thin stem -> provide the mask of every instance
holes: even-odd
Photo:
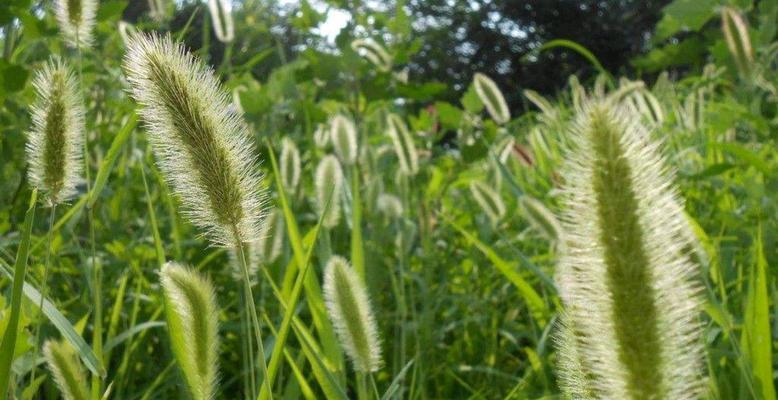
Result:
[[[366,377],[365,373],[359,372],[356,373],[357,383],[357,400],[369,400],[368,392],[366,382]]]
[[[256,384],[256,374],[255,376],[256,367],[254,361],[254,352],[253,343],[250,336],[252,333],[249,327],[248,311],[247,304],[249,300],[245,297],[245,291],[241,296],[243,301],[242,306],[242,313],[241,322],[243,334],[244,350],[246,350],[246,354],[251,355],[248,357],[244,357],[244,362],[247,361],[249,373],[249,377],[248,386],[246,392],[246,398],[251,399],[255,398],[257,389]]]
[[[263,379],[267,378],[267,366],[265,360],[265,354],[261,336],[261,330],[254,301],[253,293],[251,287],[250,278],[244,248],[242,241],[237,240],[235,248],[239,259],[243,275],[244,287],[244,293],[246,297],[248,308],[247,318],[249,318],[253,327],[254,333],[258,346],[261,370]],[[268,394],[272,394],[272,382],[268,381],[266,386]],[[240,237],[236,233],[235,238]],[[255,356],[251,353],[250,357]],[[252,375],[255,372],[251,371]]]
[[[48,293],[48,277],[51,259],[53,235],[53,226],[56,209],[56,204],[52,205],[49,220],[49,227],[47,235],[47,244],[43,279],[41,285],[41,297],[38,306],[38,317],[40,318],[42,314],[43,303]],[[37,366],[36,361],[38,358],[40,346],[40,333],[43,320],[40,320],[36,326],[35,331],[35,336],[33,356],[33,366],[31,372],[30,385],[34,385]]]
[[[373,391],[376,400],[380,400],[381,396],[378,390],[374,377],[373,373],[368,373],[368,375]]]

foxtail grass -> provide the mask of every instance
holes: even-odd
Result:
[[[331,140],[336,153],[338,157],[344,165],[348,166],[353,164],[356,160],[358,156],[357,130],[352,120],[345,116],[341,115],[337,115],[331,118],[330,127]]]
[[[391,70],[393,62],[391,55],[387,52],[385,48],[371,39],[357,39],[351,42],[351,48],[353,50],[369,60],[373,65],[383,72],[387,72]]]
[[[89,400],[89,391],[86,385],[87,381],[85,374],[75,353],[71,346],[65,342],[59,341],[47,341],[43,347],[43,352],[46,363],[64,400]]]
[[[209,0],[208,4],[214,31],[215,34],[218,40],[224,43],[228,43],[234,41],[234,25],[232,11],[231,0]]]
[[[698,272],[686,253],[689,237],[683,214],[683,204],[672,185],[672,175],[665,166],[656,143],[650,141],[648,133],[635,116],[625,109],[604,101],[592,100],[583,107],[571,133],[572,144],[565,171],[564,204],[566,208],[563,220],[564,245],[557,273],[558,286],[566,311],[558,344],[560,352],[560,384],[567,395],[577,398],[651,399],[697,399],[703,390],[699,287],[694,281]]]
[[[83,145],[85,133],[84,110],[78,94],[78,85],[75,77],[66,63],[52,58],[36,75],[33,81],[37,99],[32,108],[32,127],[28,134],[26,150],[29,165],[28,176],[32,185],[42,193],[45,203],[49,206],[55,206],[72,198],[76,193],[76,186],[80,179],[83,169]]]
[[[256,161],[246,125],[238,116],[228,111],[229,99],[211,70],[200,63],[179,44],[174,44],[169,37],[139,34],[133,37],[124,60],[124,66],[131,89],[130,94],[140,105],[140,115],[145,124],[158,162],[166,178],[182,201],[185,215],[204,232],[205,236],[215,245],[230,246],[252,240],[258,236],[264,196],[260,191],[260,176],[256,169]]]
[[[754,61],[754,52],[751,43],[747,25],[743,17],[737,10],[732,7],[727,6],[722,8],[721,14],[722,24],[722,29],[727,46],[742,77],[748,77],[753,69]]]
[[[400,116],[392,113],[387,116],[387,133],[391,140],[397,157],[399,161],[400,171],[405,175],[415,175],[418,171],[418,153],[412,137],[405,123]]]
[[[506,213],[506,209],[505,204],[499,194],[492,188],[480,181],[472,181],[469,187],[471,194],[480,208],[487,216],[492,223],[492,224],[496,224],[503,219]]]
[[[209,400],[214,398],[217,389],[218,371],[218,312],[214,290],[210,282],[193,270],[174,263],[170,262],[161,267],[160,277],[165,303],[165,311],[173,352],[185,379],[192,398],[196,400]]]
[[[96,20],[96,15],[98,4],[97,0],[55,0],[54,4],[56,19],[58,24],[67,44],[74,48],[86,48],[90,47],[93,41],[93,31]]]
[[[473,80],[473,84],[476,92],[479,98],[486,108],[492,119],[499,124],[506,124],[510,119],[510,111],[502,93],[494,81],[483,73],[475,73]]]
[[[300,181],[301,173],[301,166],[300,153],[295,143],[290,138],[285,138],[282,142],[282,147],[280,157],[280,170],[282,181],[286,190],[290,193],[294,194],[296,191]]]
[[[332,155],[326,155],[319,163],[316,169],[314,182],[316,190],[316,206],[319,214],[325,213],[322,220],[322,226],[329,228],[333,228],[339,224],[341,216],[340,198],[342,194],[344,178],[342,168],[337,158]],[[329,207],[325,209],[325,206],[330,198],[330,195],[332,199],[329,203]]]
[[[364,373],[374,372],[381,368],[382,362],[380,343],[376,322],[370,306],[366,289],[362,281],[356,272],[344,258],[337,256],[332,256],[325,267],[323,291],[328,313],[345,352],[352,362],[356,371]]]

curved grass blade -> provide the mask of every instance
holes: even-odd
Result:
[[[89,192],[87,205],[90,209],[96,201],[104,187],[121,149],[130,136],[137,124],[137,115],[133,112],[129,117],[125,124],[114,138],[110,147],[97,172],[92,190]]]
[[[14,357],[16,341],[18,333],[18,325],[21,309],[22,295],[24,278],[26,273],[31,232],[36,208],[37,190],[33,190],[31,196],[29,205],[25,215],[22,231],[22,237],[17,251],[14,269],[14,275],[8,277],[14,282],[12,290],[10,318],[0,346],[0,396],[6,396],[8,391],[11,367]]]
[[[92,373],[101,377],[105,377],[106,373],[105,369],[92,350],[82,337],[78,334],[73,326],[56,307],[53,303],[47,299],[43,299],[43,313],[47,318],[67,341],[73,346],[80,358],[85,365]],[[40,304],[41,300],[41,295],[39,291],[29,283],[24,282],[23,292],[26,297],[35,304]],[[8,269],[7,265],[3,265],[0,269],[8,278],[14,281],[12,274]]]
[[[544,43],[539,49],[540,52],[554,48],[561,47],[572,50],[586,58],[600,73],[610,76],[607,70],[603,66],[592,52],[585,47],[571,40],[563,39],[556,39]]]

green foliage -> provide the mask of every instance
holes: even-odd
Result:
[[[165,300],[158,282],[160,264],[170,259],[209,276],[220,305],[219,398],[375,398],[398,399],[475,398],[556,398],[560,393],[558,365],[565,360],[551,341],[563,319],[561,291],[553,279],[565,242],[562,189],[568,181],[564,169],[570,134],[587,93],[622,93],[615,101],[635,113],[676,178],[672,180],[690,226],[683,234],[699,274],[704,312],[693,317],[703,328],[702,344],[709,363],[699,371],[712,399],[768,398],[775,383],[775,271],[778,237],[778,83],[775,65],[776,1],[676,2],[641,2],[636,16],[600,1],[584,14],[605,13],[573,24],[550,21],[549,30],[510,43],[536,43],[527,57],[510,59],[523,74],[498,75],[500,54],[483,49],[468,66],[492,77],[509,104],[510,118],[494,122],[472,82],[474,74],[458,69],[426,75],[417,60],[437,54],[454,54],[456,28],[419,34],[419,12],[441,2],[391,2],[381,11],[362,3],[328,2],[330,12],[311,1],[292,6],[284,19],[278,19],[278,6],[247,0],[234,7],[235,39],[227,44],[217,41],[206,3],[158,2],[164,12],[149,16],[146,2],[102,1],[97,11],[92,48],[72,49],[65,44],[48,1],[0,0],[0,236],[0,310],[5,328],[15,299],[20,308],[15,353],[9,364],[9,392],[18,400],[56,396],[54,379],[40,367],[32,381],[33,343],[27,331],[40,326],[42,339],[65,338],[96,382],[87,397],[98,400],[112,382],[111,398],[184,398],[188,390],[165,329]],[[252,273],[253,302],[248,304],[228,251],[211,245],[191,223],[152,152],[152,127],[136,120],[137,103],[129,97],[122,62],[127,47],[116,24],[122,19],[139,32],[159,31],[181,41],[212,73],[224,93],[224,114],[245,124],[250,173],[269,176],[250,189],[268,193],[265,212],[274,224],[245,239]],[[51,238],[50,287],[42,316],[37,311],[48,243],[46,221],[24,222],[31,190],[24,153],[35,95],[31,80],[53,54],[67,60],[79,78],[78,90],[86,111],[85,177],[78,182],[72,202],[57,207]],[[348,365],[326,310],[322,287],[326,263],[335,254],[348,255],[371,297],[385,367],[370,375],[354,373]],[[658,33],[649,39],[641,33],[642,55],[626,66],[598,50],[597,19],[622,33],[643,31],[661,8],[664,16]],[[723,36],[719,11],[724,4],[744,16],[754,53],[751,75],[741,74]],[[357,152],[341,142],[341,173],[315,180],[321,160],[337,161],[327,125],[333,115],[347,115],[355,124]],[[554,4],[508,11],[500,2],[481,2],[489,5],[474,13],[460,7],[446,10],[489,31],[489,10],[506,10],[500,21],[531,21]],[[182,85],[166,82],[176,106],[173,128],[210,123],[202,112],[217,99],[202,99],[194,111],[179,103]],[[331,42],[323,38],[315,28],[334,10],[353,16]],[[29,239],[29,260],[24,280],[10,279],[17,249]],[[264,359],[260,353],[244,308],[256,304]],[[621,240],[635,240],[628,217],[611,221]],[[319,231],[318,220],[328,199],[340,217]],[[378,43],[387,55],[372,47],[373,61],[354,40]],[[221,162],[207,167],[217,181],[226,168]],[[329,200],[324,189],[339,180],[338,193]],[[597,60],[608,73],[589,79]],[[608,186],[614,197],[626,196],[623,186]],[[196,170],[184,168],[182,177],[196,179]],[[86,315],[83,335],[73,326]],[[466,59],[446,59],[440,70]],[[636,304],[641,320],[652,314]],[[280,167],[271,156],[286,153]],[[541,53],[541,40],[575,40],[550,42]],[[273,379],[265,382],[263,362]],[[634,333],[625,320],[622,333]]]

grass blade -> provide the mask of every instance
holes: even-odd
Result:
[[[67,341],[71,344],[85,365],[92,373],[101,377],[105,377],[106,372],[102,363],[97,357],[89,346],[84,340],[76,331],[74,327],[56,307],[49,299],[43,299],[43,313],[47,318]],[[37,289],[28,283],[24,282],[23,292],[26,297],[35,304],[41,303],[41,294]],[[5,264],[0,270],[10,279],[16,282]]]
[[[14,268],[14,274],[11,278],[14,282],[12,291],[10,319],[1,343],[0,344],[0,396],[6,396],[8,391],[11,367],[14,357],[16,340],[18,333],[18,324],[20,316],[21,308],[23,285],[26,272],[31,233],[36,206],[37,191],[33,190],[28,208],[26,212],[24,221],[21,241],[18,248]]]
[[[89,198],[87,204],[88,208],[92,208],[104,187],[121,149],[130,136],[137,124],[137,115],[133,112],[129,117],[127,121],[115,137],[98,170],[95,178],[95,182],[92,189],[89,193]]]
[[[469,232],[454,222],[445,217],[444,220],[462,235],[465,239],[482,252],[509,281],[515,285],[525,300],[534,318],[539,321],[543,325],[547,319],[549,312],[547,305],[536,291],[526,281],[516,270],[511,264],[503,259],[490,247],[481,241]]]

